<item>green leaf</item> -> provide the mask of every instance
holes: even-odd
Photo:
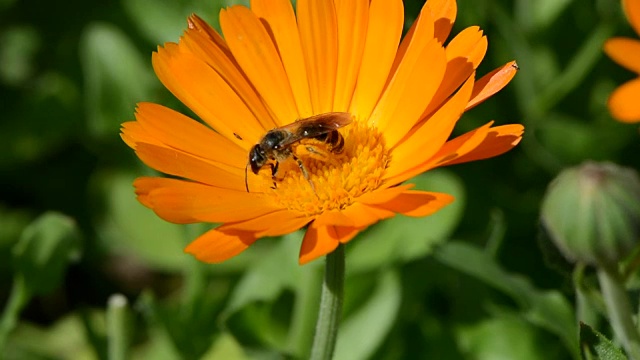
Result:
[[[4,249],[9,247],[17,242],[22,232],[29,223],[30,219],[29,212],[22,210],[8,208],[0,204],[0,249]],[[4,253],[0,251],[0,256],[4,257]],[[4,263],[8,265],[8,262]]]
[[[537,95],[533,102],[533,106],[543,113],[554,107],[581,84],[590,72],[592,72],[597,63],[602,58],[602,46],[605,40],[609,38],[613,35],[613,27],[608,24],[605,24],[595,27],[590,36],[586,37],[582,45],[575,53],[572,59],[553,81],[541,91]]]
[[[227,333],[222,333],[214,342],[208,352],[203,355],[201,359],[204,360],[229,359],[246,360],[250,359],[245,354],[241,346],[235,339],[233,336]]]
[[[80,43],[81,62],[85,81],[85,98],[89,133],[98,138],[111,138],[117,136],[121,123],[132,118],[135,104],[140,101],[148,101],[152,99],[153,90],[158,84],[151,72],[150,56],[142,56],[125,33],[113,25],[102,23],[93,23],[84,30]]]
[[[323,273],[320,266],[310,264],[301,267],[297,270],[301,273],[294,292],[295,298],[295,302],[291,314],[292,318],[289,326],[286,352],[298,358],[307,358],[311,349],[315,332],[315,326],[318,316],[318,310],[320,305],[321,291],[323,279]]]
[[[405,182],[416,185],[414,189],[428,191],[447,193],[455,196],[455,201],[431,216],[420,218],[416,218],[398,215],[393,218],[384,220],[368,229],[351,242],[347,248],[348,267],[347,271],[351,273],[368,271],[396,261],[407,262],[428,255],[433,250],[434,246],[443,242],[450,236],[460,221],[465,204],[465,195],[462,181],[450,170],[438,169],[418,176]]]
[[[24,230],[18,243],[14,246],[13,251],[14,266],[17,273],[22,276],[28,289],[34,294],[45,294],[59,287],[69,262],[80,257],[80,240],[81,236],[74,220],[64,215],[54,212],[47,212],[36,219]]]
[[[625,143],[621,141],[626,135],[621,133],[620,125],[611,122],[601,123],[585,122],[584,118],[577,118],[554,113],[546,114],[546,120],[539,128],[539,137],[545,148],[552,152],[565,163],[581,163],[585,158],[598,159],[608,159],[614,156]]]
[[[295,334],[291,334],[292,329],[305,334],[309,329],[300,327],[309,324],[308,314],[302,312],[309,311],[317,314],[317,298],[309,299],[306,293],[318,293],[313,289],[307,289],[312,285],[304,282],[314,281],[319,290],[321,277],[317,275],[324,261],[317,261],[301,267],[298,263],[298,257],[303,230],[276,239],[264,239],[260,242],[275,242],[273,247],[246,269],[244,274],[233,291],[220,318],[242,344],[251,343],[258,347],[263,347],[279,351],[300,354],[307,350],[303,345],[307,342],[307,338],[301,339]],[[292,298],[292,294],[298,295]]]
[[[626,360],[627,358],[621,350],[602,334],[588,325],[580,322],[580,336],[581,350],[582,348],[584,358],[595,360]]]
[[[86,329],[81,318],[76,312],[58,320],[53,324],[45,328],[25,322],[21,323],[12,334],[5,350],[2,354],[2,359],[11,360],[26,360],[77,359],[96,359],[96,351],[87,340]],[[104,312],[93,311],[88,314],[89,321],[98,325],[104,331]]]
[[[460,326],[457,330],[457,336],[462,352],[470,358],[481,360],[510,359],[531,360],[551,358],[544,348],[538,346],[538,341],[536,329],[515,314],[505,311],[498,310],[490,319],[469,325]]]
[[[225,317],[230,315],[251,303],[258,302],[270,302],[275,300],[284,289],[294,289],[301,276],[301,269],[318,267],[323,264],[321,260],[303,267],[298,266],[298,256],[302,233],[300,231],[282,237],[271,251],[249,268],[235,288],[224,311]],[[265,238],[263,241],[273,241]]]
[[[78,114],[82,106],[80,89],[73,79],[65,74],[52,70],[45,72],[38,72],[26,80],[28,91],[18,97],[8,96],[16,91],[4,92],[3,121],[0,122],[0,133],[2,137],[0,144],[0,171],[6,172],[2,177],[7,181],[16,181],[27,187],[33,173],[43,174],[43,173],[54,174],[60,167],[50,166],[59,159],[51,155],[64,153],[64,149],[73,147],[82,131],[84,119]],[[49,164],[45,169],[26,170],[38,161]],[[75,168],[79,166],[78,162],[66,157],[66,166]],[[45,175],[52,181],[58,181],[62,175],[50,176]],[[75,152],[75,157],[82,157],[83,152]]]
[[[32,77],[36,71],[35,66],[35,56],[42,45],[42,41],[38,33],[34,27],[30,26],[14,26],[9,28],[5,28],[0,35],[0,63],[4,64],[0,68],[0,80],[4,83],[14,86],[22,85]]]
[[[538,1],[526,2],[520,2],[522,3],[529,4],[533,13],[533,25],[536,29],[540,29],[548,27],[558,19],[561,14],[574,0],[536,0]],[[529,17],[531,18],[531,13],[529,13]]]
[[[520,276],[507,273],[491,258],[485,253],[471,245],[458,242],[450,242],[437,249],[435,257],[441,262],[457,270],[479,279],[485,283],[503,292],[515,300],[524,312],[524,316],[530,321],[558,336],[569,350],[574,354],[574,358],[579,358],[577,352],[578,344],[574,335],[577,331],[575,323],[575,316],[571,306],[559,291],[544,291],[536,289],[526,278]]]
[[[219,326],[217,319],[222,306],[222,296],[213,291],[197,299],[187,299],[187,301],[171,302],[156,298],[150,290],[142,294],[135,308],[141,310],[149,324],[151,341],[149,348],[144,350],[145,355],[139,358],[164,359],[200,359],[210,348]]]
[[[378,284],[368,301],[359,308],[357,312],[349,317],[341,324],[336,347],[335,360],[345,359],[354,360],[371,358],[383,342],[393,326],[400,308],[402,291],[399,275],[393,271],[386,271],[379,278]]]
[[[218,28],[218,13],[223,6],[230,6],[234,4],[241,4],[248,5],[248,1],[219,0],[205,1],[190,0],[186,1],[168,1],[142,0],[124,0],[122,3],[128,15],[133,19],[139,30],[147,39],[156,44],[162,44],[169,41],[176,42],[187,26],[187,18],[190,14],[194,13],[203,18],[211,25],[215,28]]]

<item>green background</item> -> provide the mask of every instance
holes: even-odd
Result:
[[[199,264],[181,249],[210,225],[178,226],[164,222],[136,202],[131,183],[138,176],[153,174],[119,138],[120,123],[132,119],[136,102],[150,101],[188,112],[156,79],[151,68],[151,53],[163,42],[177,41],[186,25],[186,16],[195,12],[216,27],[218,8],[243,1],[189,0],[68,1],[64,2],[0,0],[0,304],[11,307],[11,292],[21,283],[30,295],[5,346],[6,359],[107,359],[109,352],[106,311],[110,295],[123,293],[129,304],[123,319],[125,332],[116,330],[132,358],[173,359],[215,358],[261,359],[304,358],[312,337],[323,260],[299,268],[297,260],[301,231],[278,239],[264,239],[235,259],[219,265]],[[345,308],[336,359],[432,358],[437,359],[564,359],[578,356],[573,290],[567,264],[546,261],[540,246],[538,224],[540,204],[548,183],[559,171],[588,159],[613,162],[640,169],[638,126],[617,123],[609,115],[605,100],[615,87],[634,77],[602,54],[602,41],[612,36],[635,36],[616,1],[528,0],[459,0],[455,32],[478,24],[489,38],[489,50],[478,72],[483,74],[515,58],[521,70],[508,87],[465,115],[454,133],[459,134],[495,119],[497,124],[522,123],[526,129],[521,145],[501,157],[432,171],[417,178],[418,188],[454,193],[458,201],[432,217],[421,219],[398,217],[370,228],[348,245]],[[423,5],[419,1],[405,0],[407,29]],[[597,319],[593,325],[609,335],[608,326]]]

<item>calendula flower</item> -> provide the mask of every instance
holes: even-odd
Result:
[[[608,106],[613,117],[622,122],[631,123],[635,123],[640,121],[640,104],[638,100],[640,92],[640,77],[638,77],[617,88],[610,96],[608,102]],[[604,51],[611,59],[620,65],[640,75],[640,40],[623,37],[615,37],[606,41],[604,45]],[[640,1],[636,0],[622,0],[622,5],[626,15],[636,33],[640,36]]]
[[[122,138],[148,166],[178,178],[142,177],[134,182],[139,201],[167,221],[180,224],[199,222],[223,223],[194,240],[185,250],[204,262],[220,262],[239,254],[261,237],[283,235],[307,226],[299,257],[302,264],[329,253],[372,224],[398,213],[417,217],[430,215],[454,200],[449,194],[411,190],[413,184],[401,184],[407,179],[437,167],[493,157],[511,149],[521,140],[522,125],[492,126],[492,122],[452,139],[448,139],[462,113],[495,93],[510,81],[518,68],[512,61],[476,81],[474,73],[486,52],[487,41],[479,27],[468,27],[445,44],[457,13],[455,0],[429,0],[405,37],[401,40],[404,21],[402,0],[298,0],[295,13],[289,0],[252,0],[250,8],[235,5],[220,12],[221,35],[195,15],[188,18],[188,28],[178,43],[167,43],[152,55],[153,67],[161,82],[202,120],[203,124],[168,108],[152,103],[139,103],[135,121],[123,123]],[[248,154],[269,130],[330,112],[349,113],[347,123],[338,130],[345,142],[341,152],[334,151],[323,137],[301,139],[290,145],[291,155],[279,162],[277,173],[272,177],[273,160],[253,174]]]

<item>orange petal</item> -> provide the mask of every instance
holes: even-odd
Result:
[[[492,122],[481,127],[446,142],[434,156],[414,165],[413,167],[389,179],[388,183],[399,183],[431,169],[442,165],[459,157],[464,155],[479,146],[486,137]]]
[[[524,130],[523,126],[519,124],[505,125],[491,128],[492,121],[480,127],[455,138],[447,142],[438,153],[431,159],[413,169],[389,181],[403,181],[418,174],[433,168],[446,165],[450,165],[489,158],[502,154],[516,146],[520,141]]]
[[[465,155],[479,146],[486,138],[494,121],[490,121],[482,126],[466,133],[446,142],[435,156],[427,162],[418,167],[421,171],[426,171],[451,161]]]
[[[280,223],[274,224],[268,229],[264,231],[257,234],[259,237],[268,236],[279,236],[291,233],[307,225],[311,220],[310,218],[306,217],[292,217]]]
[[[385,174],[384,180],[391,186],[397,184],[396,180],[390,181],[395,177],[423,163],[437,153],[450,135],[457,121],[463,112],[470,96],[473,86],[473,74],[457,93],[452,97],[441,107],[422,125],[413,131],[392,150],[392,160]]]
[[[637,34],[640,35],[640,3],[636,0],[623,0],[623,8],[632,26]]]
[[[632,71],[640,75],[640,41],[635,39],[617,37],[606,40],[603,48],[606,54],[614,61],[623,67]]]
[[[135,188],[135,192],[137,196],[137,200],[145,206],[151,209],[153,205],[148,195],[152,190],[160,187],[171,186],[178,186],[183,183],[189,183],[183,180],[155,177],[142,177],[135,179],[133,184]],[[190,221],[177,221],[176,222],[187,223]],[[189,216],[184,219],[193,219]]]
[[[335,230],[340,242],[340,243],[345,244],[352,240],[357,234],[361,232],[365,228],[351,227],[335,227]]]
[[[220,25],[228,45],[236,60],[275,116],[280,126],[290,123],[299,118],[297,108],[289,82],[288,78],[275,46],[266,30],[254,13],[244,6],[234,6],[220,12]]]
[[[640,78],[636,78],[618,87],[610,96],[608,102],[608,106],[613,117],[623,122],[630,123],[635,123],[640,121],[640,104],[638,101],[638,97],[640,93]]]
[[[307,263],[320,257],[328,254],[336,249],[339,243],[346,243],[353,239],[363,228],[352,227],[334,226],[333,225],[325,226],[315,225],[315,220],[309,227],[304,237],[299,256],[299,263],[302,265]]]
[[[369,11],[369,0],[334,0],[336,9],[338,33],[338,48],[335,93],[333,107],[333,111],[348,111],[357,81],[357,77],[361,63],[364,49],[367,30]]]
[[[141,160],[148,166],[164,173],[180,177],[197,181],[217,187],[241,191],[246,191],[244,181],[244,171],[236,168],[227,167],[223,169],[222,164],[214,164],[203,159],[197,158],[179,150],[159,146],[145,143],[138,143],[136,147],[136,153]]]
[[[484,57],[487,49],[487,40],[482,31],[479,27],[475,26],[465,29],[453,38],[446,48],[447,64],[446,70],[440,87],[425,110],[423,115],[428,115],[437,109],[477,68]]]
[[[202,235],[192,242],[185,248],[185,252],[189,253],[195,256],[198,260],[209,263],[219,263],[229,259],[239,254],[255,242],[257,238],[253,233],[230,229],[228,229],[224,226],[219,227],[209,231]]]
[[[381,220],[394,216],[394,213],[358,202],[355,202],[342,210],[332,210],[324,213],[313,222],[318,226],[327,226],[348,227],[365,228]]]
[[[496,127],[489,129],[482,142],[469,151],[461,151],[458,156],[448,161],[442,162],[438,165],[450,165],[479,160],[490,158],[500,155],[510,150],[520,142],[525,128],[519,124],[510,124]]]
[[[188,27],[182,39],[193,36],[203,38],[198,40],[198,44],[190,44],[192,45],[198,45],[194,47],[188,46],[195,53],[202,51],[201,55],[211,60],[210,65],[219,72],[228,75],[227,71],[234,69],[239,70],[239,67],[225,41],[220,34],[205,21],[195,14],[191,14],[187,19]],[[200,50],[196,48],[203,46]]]
[[[518,70],[519,69],[515,61],[512,61],[498,68],[487,74],[477,81],[475,85],[469,102],[465,110],[466,111],[474,107],[504,88],[512,79]]]
[[[425,3],[417,19],[413,23],[407,34],[403,38],[397,51],[390,73],[395,74],[406,53],[410,46],[412,47],[414,52],[422,48],[431,42],[434,38],[434,21],[429,6]],[[390,81],[391,77],[387,80]]]
[[[314,220],[310,225],[305,234],[301,247],[299,257],[299,262],[301,265],[309,262],[327,254],[335,250],[340,243],[338,234],[334,226],[320,226],[316,225]]]
[[[159,79],[172,93],[209,125],[222,135],[242,146],[242,140],[237,139],[234,133],[246,140],[255,143],[266,131],[254,116],[240,97],[217,72],[204,62],[190,53],[181,51],[176,44],[169,43],[152,55],[153,67]]]
[[[414,190],[409,190],[390,201],[386,203],[377,205],[379,207],[396,213],[400,213],[407,216],[418,217],[429,216],[454,201],[454,197],[448,194],[442,193],[418,191]]]
[[[435,25],[434,36],[442,43],[444,43],[449,35],[455,21],[457,10],[457,5],[455,0],[429,0],[426,4],[431,10]]]
[[[501,126],[491,129],[492,121],[480,127],[446,142],[437,154],[423,162],[408,170],[389,179],[388,183],[398,183],[436,167],[483,159],[499,155],[513,148],[520,140],[524,128],[518,124]]]
[[[176,223],[211,222],[237,222],[252,219],[276,212],[279,208],[263,197],[241,191],[233,191],[182,180],[157,178],[138,178],[134,183],[139,200],[145,205],[153,209],[159,216],[165,220]],[[247,228],[238,228],[242,230],[252,230]]]
[[[311,220],[302,214],[297,212],[284,209],[279,209],[279,210],[244,220],[243,221],[225,225],[231,229],[235,229],[257,233],[263,232],[272,236],[276,236],[276,234],[271,231],[275,224],[290,223],[301,223],[301,225],[288,232],[295,231]]]
[[[161,142],[154,138],[146,131],[142,128],[139,122],[135,121],[129,121],[121,124],[121,137],[123,140],[130,148],[135,149],[137,143],[142,142],[149,143],[161,146],[163,145]]]
[[[369,19],[363,55],[353,99],[351,103],[350,112],[355,115],[357,119],[367,119],[371,113],[381,95],[388,78],[390,70],[394,60],[402,32],[404,16],[402,0],[371,0],[369,12]]]
[[[410,46],[400,65],[371,116],[370,121],[373,125],[378,123],[379,130],[385,134],[385,141],[389,147],[395,146],[398,141],[405,136],[412,127],[417,123],[425,109],[429,100],[436,92],[444,76],[446,61],[444,50],[436,39],[432,39],[428,45],[420,49]]]
[[[335,7],[332,1],[318,0],[297,0],[297,12],[298,26],[302,43],[302,48],[306,64],[314,114],[332,112],[336,78],[338,45],[337,40],[337,24]]]
[[[324,226],[329,226],[333,225],[338,226],[353,226],[353,220],[349,217],[341,210],[330,210],[326,211],[313,222],[317,227]]]
[[[182,114],[163,106],[151,103],[139,103],[136,112],[136,119],[146,134],[162,144],[205,159],[243,169],[247,162],[247,155],[250,144],[244,142],[248,146],[243,149],[227,139],[198,122]],[[142,142],[148,142],[141,138]]]
[[[366,193],[356,199],[358,202],[369,205],[373,205],[387,202],[398,196],[413,187],[414,187],[414,184],[404,184],[374,191]]]
[[[243,73],[224,40],[220,35],[203,20],[196,15],[191,15],[188,20],[189,26],[180,41],[181,48],[187,49],[197,57],[203,60],[221,76],[246,104],[249,109],[262,125],[263,128],[268,129],[275,128],[277,124],[257,93]]]
[[[381,220],[395,216],[395,212],[380,207],[367,205],[359,202],[355,202],[349,206],[344,211],[345,215],[352,219],[353,222],[351,227],[360,228],[362,229],[374,224]],[[342,239],[341,242],[345,242]]]
[[[306,118],[313,115],[308,77],[295,15],[290,0],[251,0],[251,9],[261,20],[269,33],[273,38],[276,45],[289,81],[297,107],[300,118]]]

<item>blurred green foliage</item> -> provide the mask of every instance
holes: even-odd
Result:
[[[121,293],[130,301],[127,350],[138,359],[238,359],[305,358],[313,333],[323,261],[301,267],[296,264],[302,233],[262,240],[238,257],[219,265],[202,265],[181,251],[188,242],[207,229],[207,225],[179,226],[165,223],[136,201],[131,184],[134,177],[151,174],[122,142],[118,135],[121,122],[132,119],[136,102],[151,101],[189,112],[161,86],[152,71],[150,56],[159,44],[177,40],[186,25],[186,16],[194,11],[216,27],[219,7],[248,1],[214,0],[133,0],[66,3],[0,0],[0,86],[2,109],[0,138],[0,303],[8,309],[20,299],[3,355],[8,359],[107,359],[108,351],[107,301],[112,294]],[[562,359],[579,357],[576,316],[570,276],[547,265],[536,239],[541,198],[549,181],[562,169],[588,159],[608,160],[636,169],[640,168],[638,127],[612,121],[605,106],[609,92],[633,76],[607,59],[601,51],[602,42],[611,35],[633,35],[616,0],[460,0],[455,30],[480,24],[489,38],[489,51],[479,71],[480,75],[515,58],[522,70],[505,90],[463,116],[456,133],[462,133],[494,119],[499,123],[523,123],[527,129],[520,147],[498,158],[431,172],[416,179],[417,187],[456,195],[457,202],[425,220],[399,216],[370,228],[347,247],[347,273],[344,315],[336,359],[434,358],[439,359]],[[405,0],[407,27],[415,19],[423,1]],[[34,286],[27,298],[14,299],[16,286]],[[54,264],[48,269],[41,260],[58,249]],[[583,339],[601,339],[602,334],[583,328]],[[610,349],[609,341],[593,345],[593,353]],[[34,247],[28,241],[49,241],[50,246]],[[69,252],[76,255],[69,264]]]

